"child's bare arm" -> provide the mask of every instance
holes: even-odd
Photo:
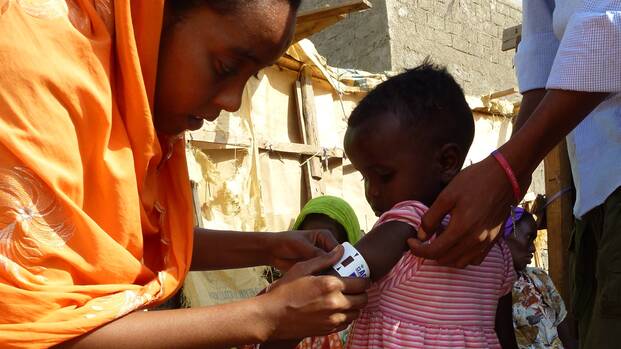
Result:
[[[380,225],[363,236],[361,240],[356,243],[355,247],[365,259],[370,269],[370,276],[372,281],[378,281],[389,272],[400,259],[405,251],[408,250],[407,239],[412,238],[416,238],[416,231],[411,225],[397,221],[392,221]],[[332,269],[325,272],[330,275],[339,275]]]
[[[513,325],[512,302],[512,296],[510,292],[508,294],[500,298],[497,309],[496,317],[495,328],[500,344],[503,349],[516,349],[518,348]]]

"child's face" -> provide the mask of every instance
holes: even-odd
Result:
[[[444,186],[438,176],[438,169],[434,162],[435,153],[429,143],[421,139],[413,139],[411,130],[407,130],[401,126],[399,119],[388,113],[363,122],[356,127],[348,129],[345,138],[345,150],[354,167],[363,175],[367,200],[377,216],[389,210],[399,202],[407,200],[418,200],[429,206]]]

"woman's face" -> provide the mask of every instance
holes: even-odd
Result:
[[[531,263],[535,251],[534,240],[536,239],[537,233],[536,223],[532,216],[526,216],[520,219],[516,225],[516,231],[510,237],[507,242],[512,255],[515,269],[519,271],[522,270]]]
[[[254,75],[261,69],[274,63],[284,52],[292,41],[295,25],[295,11],[287,1],[256,0],[232,13],[221,14],[206,6],[198,6],[183,13],[181,17],[171,14],[172,10],[167,9],[160,47],[155,102],[154,125],[160,134],[175,135],[187,130],[195,130],[200,128],[204,120],[214,121],[222,110],[235,111],[239,108],[244,87],[248,79]]]

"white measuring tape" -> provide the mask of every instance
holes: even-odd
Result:
[[[365,260],[361,254],[348,242],[344,242],[342,245],[344,248],[344,253],[340,260],[334,266],[333,264],[333,269],[342,277],[370,278],[370,270]]]

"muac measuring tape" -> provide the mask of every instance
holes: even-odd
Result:
[[[342,245],[344,248],[344,252],[341,258],[332,268],[342,277],[370,278],[370,270],[368,265],[362,255],[348,242],[344,242]]]

